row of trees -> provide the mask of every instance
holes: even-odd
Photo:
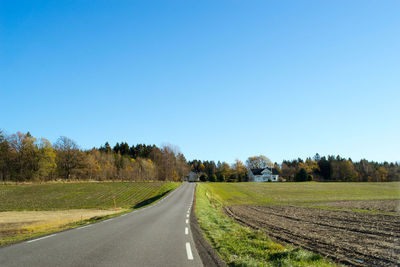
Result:
[[[400,167],[399,163],[378,162],[368,161],[364,159],[357,162],[337,156],[322,157],[318,154],[311,158],[290,160],[284,160],[281,164],[273,163],[265,156],[261,155],[247,158],[246,164],[237,159],[234,164],[220,162],[195,160],[187,162],[183,154],[170,146],[164,146],[160,148],[154,145],[141,144],[129,146],[126,142],[118,143],[112,148],[108,142],[103,146],[89,150],[83,150],[72,140],[66,137],[60,137],[54,145],[44,138],[35,138],[29,133],[19,133],[8,135],[0,130],[0,181],[46,181],[60,179],[70,180],[74,179],[107,180],[130,180],[134,181],[151,180],[181,180],[188,176],[189,171],[197,172],[202,181],[221,182],[244,182],[249,180],[248,169],[273,168],[281,178],[290,181],[348,181],[361,182],[400,181]]]
[[[194,160],[189,162],[191,171],[198,173],[200,180],[205,181],[235,182],[248,181],[248,169],[262,169],[267,168],[274,169],[279,175],[281,180],[302,182],[300,181],[332,181],[355,182],[375,182],[400,181],[400,165],[397,163],[391,163],[385,162],[381,163],[370,161],[364,159],[357,162],[337,156],[321,157],[318,153],[312,158],[306,158],[306,160],[298,159],[289,161],[285,159],[281,164],[273,163],[264,155],[249,157],[244,165],[240,160],[236,160],[234,164],[230,165],[225,162],[218,162],[216,165],[214,161],[206,161]]]
[[[400,181],[400,167],[399,163],[392,163],[386,162],[380,163],[363,159],[357,162],[353,162],[350,158],[346,159],[339,156],[321,156],[317,153],[313,158],[306,158],[306,160],[298,159],[289,161],[285,160],[281,165],[279,171],[282,177],[283,177],[290,181],[302,181],[306,180],[327,181],[361,182],[375,182]]]
[[[164,146],[160,148],[154,145],[149,146],[140,144],[131,147],[126,143],[117,144],[113,149],[107,142],[103,147],[83,150],[72,140],[66,137],[60,137],[54,145],[44,138],[35,138],[29,133],[19,133],[8,135],[0,130],[0,181],[46,181],[60,179],[70,180],[74,179],[107,180],[130,180],[134,181],[151,180],[181,180],[189,174],[189,166],[184,156],[170,146]]]
[[[248,181],[248,178],[246,166],[240,160],[236,160],[234,164],[231,165],[225,162],[220,162],[219,160],[216,164],[214,161],[206,161],[194,160],[189,162],[190,168],[192,172],[198,173],[201,181],[222,182],[243,182]]]

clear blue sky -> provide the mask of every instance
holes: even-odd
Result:
[[[243,160],[252,155],[265,154],[273,161],[311,156],[318,152],[323,155],[337,154],[357,160],[364,158],[379,161],[400,161],[400,1],[370,1],[366,0],[320,1],[88,1],[33,1],[1,0],[0,5],[0,128],[9,133],[30,131],[35,137],[43,136],[54,142],[61,134],[72,138],[83,148],[97,147],[108,141],[113,145],[118,142],[157,144],[170,143],[178,146],[188,159],[221,160],[232,162],[237,158]]]

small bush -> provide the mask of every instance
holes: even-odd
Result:
[[[218,182],[224,182],[225,180],[225,175],[223,174],[219,174],[217,178],[218,180]]]
[[[200,181],[205,182],[207,181],[208,177],[206,174],[202,174],[200,177]]]
[[[217,180],[217,176],[214,174],[213,174],[209,177],[209,181],[212,182],[216,182]]]

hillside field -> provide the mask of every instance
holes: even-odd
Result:
[[[88,209],[109,209],[114,207],[113,197],[115,197],[117,206],[126,209],[133,208],[147,200],[161,195],[178,187],[181,183],[161,182],[86,182],[84,183],[59,183],[37,184],[0,185],[0,211],[44,210]]]
[[[197,207],[200,224],[211,242],[228,263],[236,264],[277,265],[289,262],[297,256],[289,256],[293,245],[321,255],[339,263],[355,265],[371,265],[390,266],[399,264],[400,219],[399,211],[400,199],[400,183],[312,183],[200,183],[197,190],[199,201],[208,202],[220,212],[218,216],[225,219],[217,221],[208,214],[202,211],[203,207]],[[244,238],[237,241],[228,239],[232,234],[228,228],[232,229],[231,220],[244,229],[248,229],[250,238]],[[259,246],[269,238],[288,249],[281,248],[288,253],[275,258],[277,253],[267,247]],[[310,256],[297,262],[293,261],[293,265],[310,264]],[[244,248],[258,243],[259,249],[257,253]],[[323,265],[327,263],[316,257],[312,265]],[[228,257],[230,253],[238,256],[234,258]],[[214,225],[210,228],[210,221],[214,221]],[[255,239],[253,232],[257,234]]]
[[[0,185],[0,246],[26,239],[32,238],[53,232],[76,227],[115,216],[114,196],[115,197],[118,214],[151,204],[179,186],[181,183],[165,182],[84,182],[74,183],[65,183],[29,184],[10,184]]]

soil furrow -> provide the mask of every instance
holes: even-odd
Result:
[[[392,215],[369,214],[357,212],[328,210],[305,207],[283,206],[234,206],[225,208],[225,212],[241,224],[266,231],[272,238],[282,242],[300,246],[330,258],[339,263],[357,266],[398,266],[400,262],[399,252],[400,248],[399,240],[400,232],[400,216]]]

